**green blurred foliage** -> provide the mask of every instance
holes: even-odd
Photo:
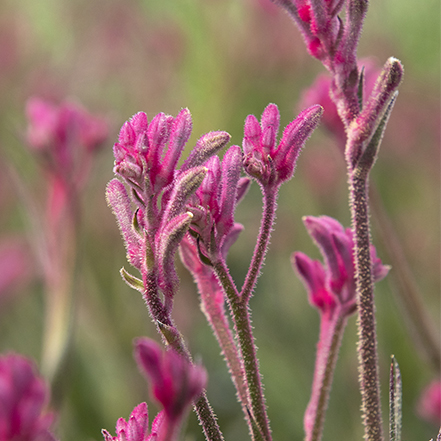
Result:
[[[112,431],[118,416],[128,417],[135,404],[148,399],[148,389],[132,358],[132,339],[143,334],[157,338],[140,296],[123,284],[118,271],[126,263],[124,249],[114,219],[104,200],[104,186],[112,177],[112,145],[123,122],[141,109],[151,118],[160,111],[175,115],[183,107],[190,107],[195,125],[189,147],[207,130],[225,130],[232,134],[232,143],[241,144],[244,117],[251,113],[259,115],[270,101],[278,104],[283,127],[293,119],[301,93],[323,68],[307,55],[301,38],[287,16],[262,0],[40,0],[3,1],[0,5],[0,175],[1,237],[26,234],[26,209],[6,166],[11,162],[44,210],[44,178],[24,142],[25,125],[24,108],[27,97],[37,95],[56,100],[74,96],[91,111],[106,115],[112,127],[108,145],[98,156],[83,201],[80,275],[76,288],[78,297],[75,344],[57,432],[62,440],[99,440],[101,427]],[[372,3],[360,45],[360,57],[377,56],[380,66],[390,55],[402,59],[407,73],[373,175],[435,324],[439,327],[439,40],[439,3],[433,0],[427,2],[388,0]],[[318,259],[318,254],[303,228],[301,216],[327,214],[349,225],[345,168],[338,146],[324,131],[315,133],[299,159],[295,178],[281,189],[276,228],[264,270],[251,304],[274,439],[301,439],[303,414],[309,398],[318,328],[318,315],[308,304],[304,289],[294,274],[288,261],[292,252],[299,249]],[[376,288],[380,359],[385,412],[389,357],[394,352],[402,370],[404,402],[403,439],[430,439],[436,431],[414,413],[420,391],[434,375],[411,341],[390,283],[384,280]],[[213,337],[205,321],[190,277],[180,265],[182,292],[176,300],[176,320],[195,355],[201,358],[209,373],[208,394],[227,440],[247,439],[247,432],[233,388]],[[355,317],[349,323],[338,363],[325,430],[325,440],[362,439],[357,372]],[[0,350],[22,352],[39,360],[44,314],[42,283],[36,269],[34,279],[0,307]],[[239,286],[244,278],[258,228],[261,198],[256,184],[237,211],[237,220],[245,225],[245,231],[230,252],[229,263]],[[190,415],[185,440],[203,440],[195,416]],[[157,408],[149,401],[152,417]],[[383,244],[376,243],[381,257]]]

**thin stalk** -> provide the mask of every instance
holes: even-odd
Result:
[[[320,342],[318,347],[311,398],[305,413],[305,441],[321,441],[323,430],[335,368],[342,339],[347,321],[341,314],[339,314],[329,322],[322,318],[321,329]]]
[[[245,369],[248,391],[250,398],[252,415],[265,440],[271,440],[271,435],[259,369],[251,323],[251,316],[246,299],[239,298],[238,292],[225,264],[222,260],[218,260],[212,264],[216,274],[227,296],[236,332]],[[255,434],[256,439],[261,434]]]
[[[144,297],[148,307],[150,314],[158,329],[158,332],[163,335],[169,345],[173,347],[176,351],[184,356],[188,360],[192,363],[192,357],[181,335],[171,319],[166,313],[162,304],[158,296],[158,289],[155,268],[147,273],[144,282],[146,289]],[[223,441],[224,439],[215,415],[204,390],[199,399],[195,402],[193,406],[204,432],[207,441]],[[169,335],[171,337],[167,339],[166,332],[160,328],[159,322],[164,327],[170,329]]]
[[[270,188],[262,186],[263,200],[263,211],[260,229],[258,237],[254,251],[252,260],[240,295],[244,302],[248,303],[256,284],[257,278],[259,276],[260,270],[268,248],[270,238],[274,223],[277,204],[276,204],[278,188]]]
[[[224,310],[223,305],[216,301],[214,293],[210,291],[210,287],[204,288],[205,282],[210,284],[210,281],[199,278],[198,283],[199,289],[201,293],[201,299],[202,309],[212,329],[224,356],[231,375],[232,380],[237,392],[245,416],[248,421],[248,414],[247,410],[249,404],[244,375],[244,368],[238,353],[238,349],[234,340],[227,317]]]
[[[358,344],[359,366],[359,378],[362,397],[362,404],[363,422],[365,429],[365,441],[384,441],[382,424],[377,346],[377,342],[374,297],[374,289],[370,251],[370,231],[368,207],[368,198],[367,171],[356,168],[349,171],[350,180],[350,202],[354,240],[357,291],[358,323],[359,340]]]

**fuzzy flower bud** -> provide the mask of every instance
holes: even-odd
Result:
[[[293,254],[292,259],[293,266],[296,270],[308,291],[310,303],[324,313],[332,314],[337,306],[343,315],[349,315],[355,311],[356,304],[355,264],[353,254],[353,241],[351,229],[344,229],[341,224],[334,219],[326,216],[316,217],[308,216],[303,219],[308,232],[318,247],[324,259],[324,266],[321,262],[311,260],[308,256],[298,252]],[[372,245],[371,252],[374,280],[378,281],[385,277],[389,271],[389,267],[382,264],[376,253],[375,249]]]
[[[246,119],[244,129],[243,148],[244,154],[243,163],[245,171],[262,185],[267,186],[278,186],[290,179],[293,175],[297,158],[306,141],[318,124],[323,111],[321,106],[315,105],[301,112],[296,119],[285,128],[280,144],[276,146],[277,135],[280,123],[280,115],[276,104],[269,104],[263,112],[260,124],[254,115],[249,115]]]

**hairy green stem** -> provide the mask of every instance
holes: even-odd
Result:
[[[273,227],[275,218],[276,204],[278,188],[268,188],[262,186],[263,200],[263,211],[260,229],[257,241],[250,266],[240,295],[244,302],[248,303],[256,284],[257,279],[267,251],[271,234]]]
[[[359,366],[359,377],[362,396],[362,410],[366,441],[384,441],[381,410],[376,327],[374,299],[374,288],[370,250],[370,231],[368,207],[368,171],[358,168],[349,171],[350,181],[350,202],[354,240],[356,273],[359,340],[358,344]]]
[[[228,302],[230,307],[244,365],[246,376],[248,392],[250,397],[252,415],[264,439],[268,441],[271,440],[271,433],[268,419],[256,352],[252,330],[250,313],[246,299],[240,298],[239,294],[225,264],[222,260],[218,260],[212,264],[216,274],[227,296]],[[257,439],[260,434],[254,434]]]
[[[305,414],[305,441],[320,441],[322,436],[326,412],[329,400],[334,373],[340,347],[347,321],[348,320],[339,313],[329,322],[322,322],[322,328],[318,350],[314,375],[311,400]]]

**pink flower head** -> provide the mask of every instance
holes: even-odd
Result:
[[[437,425],[437,426],[441,425],[441,381],[437,380],[434,380],[424,389],[421,395],[417,405],[417,411],[420,416],[425,420],[433,423]]]
[[[324,313],[333,314],[337,306],[345,316],[355,312],[356,304],[355,265],[353,254],[353,243],[352,232],[350,228],[344,229],[341,224],[334,219],[326,216],[316,217],[309,216],[304,218],[304,222],[309,234],[319,248],[324,260],[324,265],[318,261],[314,261],[299,251],[293,254],[292,261],[294,267],[308,290],[310,303]],[[383,265],[377,256],[375,248],[371,246],[371,256],[373,263],[373,273],[375,282],[386,276],[389,270],[388,266]]]
[[[246,191],[250,183],[249,178],[239,178],[242,167],[242,156],[240,147],[233,146],[225,153],[222,163],[217,156],[211,158],[206,164],[208,171],[201,185],[195,193],[189,200],[188,209],[193,215],[191,226],[193,233],[197,233],[207,253],[211,254],[221,250],[234,224],[234,213],[238,200]]]
[[[160,412],[153,421],[151,431],[149,428],[149,420],[147,404],[144,402],[135,407],[127,422],[123,418],[119,418],[116,425],[116,435],[114,438],[107,430],[103,429],[102,432],[105,441],[156,441],[163,421],[163,412]]]
[[[0,441],[16,440],[25,441],[55,441],[49,430],[53,418],[51,414],[42,412],[49,398],[48,390],[43,380],[36,372],[34,364],[23,356],[14,354],[0,356]]]
[[[188,109],[183,109],[174,119],[170,114],[158,113],[149,124],[147,116],[144,112],[139,112],[123,125],[120,132],[118,141],[114,146],[115,166],[114,170],[116,174],[144,189],[145,185],[143,181],[147,179],[149,188],[145,189],[155,195],[169,185],[175,177],[177,163],[192,131],[192,118]],[[223,147],[229,139],[229,135],[224,132],[211,132],[200,139],[193,152],[193,161],[187,160],[180,172],[204,163],[209,157]]]
[[[29,123],[27,134],[27,139],[30,147],[43,155],[47,167],[51,172],[65,180],[71,180],[77,182],[83,180],[87,170],[92,152],[104,143],[108,135],[107,123],[101,118],[90,115],[87,111],[77,104],[65,102],[58,106],[37,97],[29,98],[26,107],[26,112]]]
[[[175,118],[160,112],[149,124],[146,114],[141,112],[133,116],[131,120],[126,122],[121,129],[118,142],[114,145],[115,165],[114,170],[129,186],[130,194],[121,181],[114,179],[107,186],[107,199],[118,221],[127,249],[128,261],[142,273],[144,284],[148,274],[154,274],[155,280],[149,283],[160,289],[165,297],[165,310],[166,316],[171,310],[173,297],[179,281],[174,267],[174,255],[194,216],[187,208],[187,202],[200,186],[209,170],[203,165],[229,141],[230,137],[227,132],[211,132],[204,135],[199,139],[189,156],[178,170],[177,166],[178,160],[191,134],[192,122],[189,110],[184,108]]]
[[[192,364],[177,353],[172,350],[164,352],[157,343],[147,338],[140,338],[135,341],[135,355],[138,365],[146,376],[150,383],[153,396],[163,407],[165,415],[169,420],[176,421],[181,419],[184,413],[195,399],[201,394],[206,384],[207,376],[205,369],[201,366]]]
[[[278,187],[284,182],[290,179],[293,175],[297,158],[304,144],[318,124],[323,110],[321,106],[315,105],[301,112],[296,119],[289,124],[285,129],[280,142],[276,147],[276,141],[280,123],[280,115],[276,104],[269,104],[263,112],[260,123],[254,115],[249,115],[246,119],[244,128],[243,149],[244,154],[243,163],[245,171],[262,185]]]

